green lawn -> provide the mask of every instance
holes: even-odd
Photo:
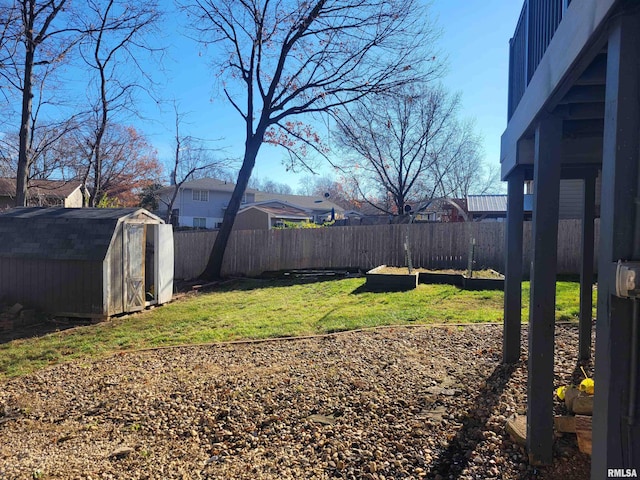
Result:
[[[316,282],[241,280],[230,283],[215,292],[187,297],[156,309],[90,326],[80,327],[30,339],[18,340],[0,346],[0,377],[20,375],[50,364],[83,357],[97,357],[124,350],[161,346],[214,342],[230,340],[309,335],[383,325],[404,324],[501,322],[503,313],[503,291],[467,291],[448,285],[421,285],[414,291],[391,293],[371,293],[363,290],[364,278]],[[578,312],[579,284],[574,282],[558,282],[556,317],[560,320],[577,320]],[[523,282],[523,319],[527,320],[529,283]]]

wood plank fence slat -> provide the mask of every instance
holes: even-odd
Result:
[[[364,271],[382,264],[397,266],[407,265],[404,244],[408,230],[413,265],[417,267],[466,269],[471,239],[476,238],[475,268],[492,268],[502,272],[504,267],[504,222],[475,222],[471,223],[435,223],[404,225],[352,226],[308,229],[233,231],[223,265],[223,274],[255,276],[267,271],[313,268],[357,268]],[[175,277],[183,279],[195,278],[204,270],[216,236],[215,231],[179,231],[174,233],[175,251]],[[579,273],[581,224],[580,220],[560,220],[558,235],[558,274],[575,274]],[[531,259],[531,222],[525,222],[523,236],[523,273],[527,275]],[[596,220],[595,236],[597,253],[600,221]]]

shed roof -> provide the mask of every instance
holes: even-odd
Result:
[[[58,207],[54,208],[25,207],[12,209],[0,214],[0,257],[23,257],[58,260],[84,260],[99,261],[104,259],[118,223],[125,218],[147,221],[144,223],[164,223],[161,219],[141,208],[103,209],[91,208],[75,209]]]

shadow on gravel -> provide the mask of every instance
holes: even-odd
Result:
[[[575,385],[579,385],[585,378],[582,368],[589,376],[589,372],[593,370],[593,366],[592,359],[588,360],[578,360],[574,369],[571,376],[571,384]]]
[[[497,405],[503,392],[517,365],[501,365],[497,366],[487,379],[484,387],[480,389],[474,397],[470,399],[468,403],[469,409],[468,413],[462,421],[463,426],[456,435],[440,453],[434,457],[429,473],[431,477],[439,474],[444,478],[458,478],[465,468],[467,468],[472,460],[466,453],[476,447],[483,439],[482,433],[485,429],[490,416]]]

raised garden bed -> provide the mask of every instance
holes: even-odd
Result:
[[[493,270],[473,271],[473,277],[467,277],[466,272],[453,270],[441,270],[413,269],[410,275],[406,267],[390,267],[382,265],[367,272],[367,288],[374,290],[407,290],[413,288],[413,276],[417,274],[416,283],[433,284],[448,284],[471,290],[504,290],[504,277]],[[389,286],[397,286],[397,288],[389,288]],[[388,286],[383,288],[383,284]]]
[[[404,269],[389,267],[382,265],[366,272],[366,285],[369,290],[380,291],[404,291],[414,289],[418,286],[418,271],[414,270],[408,274],[408,269]]]

